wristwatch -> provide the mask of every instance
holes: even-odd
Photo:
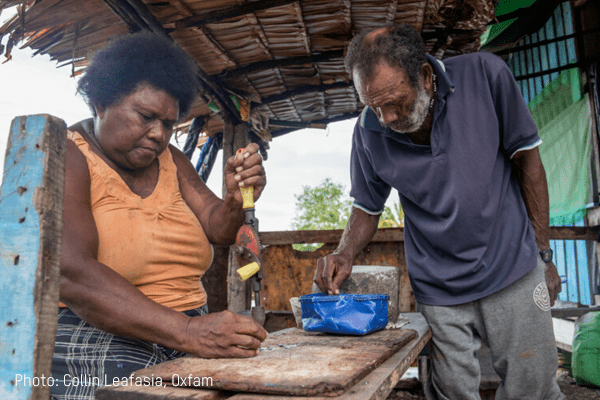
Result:
[[[553,250],[551,249],[546,249],[539,252],[540,255],[542,260],[546,263],[548,263],[552,261],[553,254]]]

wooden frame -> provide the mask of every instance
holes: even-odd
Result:
[[[56,333],[59,287],[59,271],[61,247],[65,157],[66,151],[66,123],[47,114],[14,118],[12,124],[7,149],[2,186],[0,192],[0,270],[2,274],[0,304],[3,318],[0,324],[0,336],[2,340],[0,347],[0,392],[12,399],[48,398],[50,394],[51,361],[54,350],[54,338]]]

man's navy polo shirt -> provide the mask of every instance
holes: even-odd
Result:
[[[351,195],[355,200],[354,205],[371,214],[381,214],[392,187],[397,190],[405,215],[405,249],[408,271],[416,300],[427,305],[454,305],[476,300],[503,289],[535,268],[538,251],[533,231],[516,177],[511,174],[511,157],[515,152],[535,147],[541,143],[533,120],[511,73],[504,61],[490,53],[473,53],[444,60],[445,72],[440,62],[428,56],[437,78],[438,88],[430,146],[414,144],[408,136],[382,127],[372,109],[366,106],[355,126],[351,159]]]

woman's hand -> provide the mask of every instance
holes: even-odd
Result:
[[[262,165],[262,158],[259,152],[259,147],[256,143],[251,143],[240,153],[233,156],[228,159],[224,171],[224,178],[227,190],[227,196],[232,196],[238,203],[242,204],[242,196],[240,192],[240,188],[254,186],[253,196],[255,201],[259,198],[266,184],[266,177],[264,169]]]
[[[197,317],[192,317],[187,326],[185,351],[203,358],[247,358],[257,356],[261,342],[265,340],[268,334],[254,319],[227,311],[217,313],[213,313]]]

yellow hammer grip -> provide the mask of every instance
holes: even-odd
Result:
[[[257,262],[253,262],[241,268],[239,268],[236,272],[243,282],[244,281],[251,277],[255,274],[260,270],[260,268]]]
[[[249,186],[251,187],[241,187],[240,190],[242,196],[243,202],[243,209],[254,208],[253,190],[253,186]],[[242,148],[237,150],[237,154],[240,154],[246,149]]]

